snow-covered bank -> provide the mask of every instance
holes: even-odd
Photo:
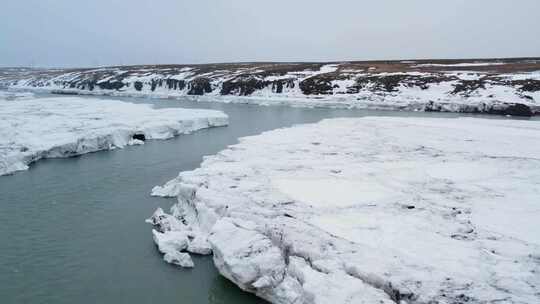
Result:
[[[10,91],[0,90],[0,100],[6,100],[25,99],[29,99],[34,97],[34,94],[30,92],[24,92]]]
[[[218,102],[252,103],[268,105],[279,104],[310,107],[364,108],[503,114],[528,116],[540,113],[540,60],[502,59],[497,61],[423,61],[419,64],[412,62],[352,62],[330,63],[256,63],[111,67],[92,69],[36,69],[8,70],[0,74],[0,83],[12,89],[35,90],[65,94],[79,94],[150,97],[157,98],[182,98],[188,96],[202,96],[206,99]]]
[[[220,272],[240,287],[275,303],[540,303],[540,206],[540,122],[462,118],[455,119],[401,118],[324,119],[321,123],[276,130],[241,139],[240,143],[204,160],[200,169],[182,173],[164,186],[152,189],[154,195],[179,197],[169,215],[160,209],[148,220],[155,225],[154,239],[168,261],[185,266],[193,265],[186,252],[201,253],[213,252],[214,261]]]
[[[70,97],[36,99],[25,95],[23,99],[0,98],[0,175],[27,169],[29,164],[42,158],[67,157],[103,150],[118,148],[133,144],[140,144],[147,139],[165,139],[204,128],[227,125],[228,117],[220,111],[173,108],[169,109],[153,109],[151,105],[129,103],[117,101]]]

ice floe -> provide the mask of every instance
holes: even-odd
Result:
[[[179,197],[169,214],[159,210],[149,220],[162,238],[154,239],[161,250],[170,255],[190,252],[190,244],[195,240],[209,241],[215,264],[221,273],[240,287],[274,303],[540,303],[540,128],[540,121],[500,120],[469,118],[378,118],[334,119],[267,132],[257,136],[242,138],[240,143],[204,160],[199,169],[182,173],[164,186],[154,188],[153,195]],[[166,246],[178,235],[181,246]]]
[[[0,176],[20,170],[26,170],[29,164],[41,158],[66,157],[97,151],[124,147],[126,145],[142,144],[145,139],[165,139],[204,128],[227,125],[228,117],[220,111],[172,108],[166,109],[155,109],[150,105],[108,100],[72,97],[48,98],[33,98],[25,94],[19,96],[5,95],[10,98],[0,97]]]

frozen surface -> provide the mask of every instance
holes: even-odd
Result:
[[[540,303],[540,123],[536,121],[496,120],[468,118],[449,119],[419,118],[358,118],[325,120],[320,123],[270,131],[258,136],[243,138],[240,143],[204,160],[200,169],[182,173],[164,186],[154,188],[153,195],[178,196],[178,202],[168,214],[159,209],[149,220],[169,244],[178,235],[182,250],[168,249],[170,255],[190,252],[191,243],[209,244],[216,265],[221,273],[241,288],[276,303]],[[167,246],[157,239],[159,248]]]
[[[227,125],[228,117],[220,111],[181,109],[153,109],[151,105],[137,104],[117,101],[67,97],[57,98],[33,98],[25,94],[24,98],[0,98],[0,175],[8,174],[15,171],[28,169],[28,164],[42,158],[67,157],[86,153],[123,147],[128,145],[145,143],[142,139],[165,139],[204,128]]]
[[[34,94],[30,92],[14,92],[10,91],[0,90],[0,100],[7,100],[26,99],[30,99],[34,97]]]
[[[503,65],[507,63],[501,62],[470,62],[472,63],[467,63],[447,64],[435,64],[431,63],[429,64],[419,64],[415,66],[417,67],[473,67],[484,66]]]

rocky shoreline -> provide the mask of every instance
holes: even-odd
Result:
[[[160,98],[177,98],[189,96],[199,99],[206,98],[215,101],[266,104],[283,104],[297,106],[368,108],[425,111],[479,113],[520,116],[532,116],[540,113],[540,59],[534,58],[517,59],[445,60],[340,62],[318,63],[245,63],[229,64],[124,66],[87,69],[36,69],[18,68],[0,69],[0,84],[11,89],[41,90],[61,94],[80,94],[153,97]]]

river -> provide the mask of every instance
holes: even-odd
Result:
[[[296,124],[316,122],[325,118],[371,116],[409,116],[454,117],[458,114],[426,113],[332,109],[317,109],[214,103],[200,103],[189,101],[106,97],[140,103],[154,103],[158,107],[210,108],[225,111],[230,117],[230,126],[204,130],[165,141],[148,141],[145,145],[95,153],[67,159],[50,159],[38,161],[29,170],[0,178],[0,303],[177,303],[187,304],[222,303],[265,303],[256,297],[241,291],[217,273],[210,257],[195,257],[196,268],[185,270],[165,263],[153,243],[150,226],[143,221],[159,206],[167,209],[175,200],[151,197],[149,193],[153,186],[162,184],[176,176],[178,172],[197,168],[204,155],[211,155],[236,142],[239,137],[258,134],[264,131]]]

